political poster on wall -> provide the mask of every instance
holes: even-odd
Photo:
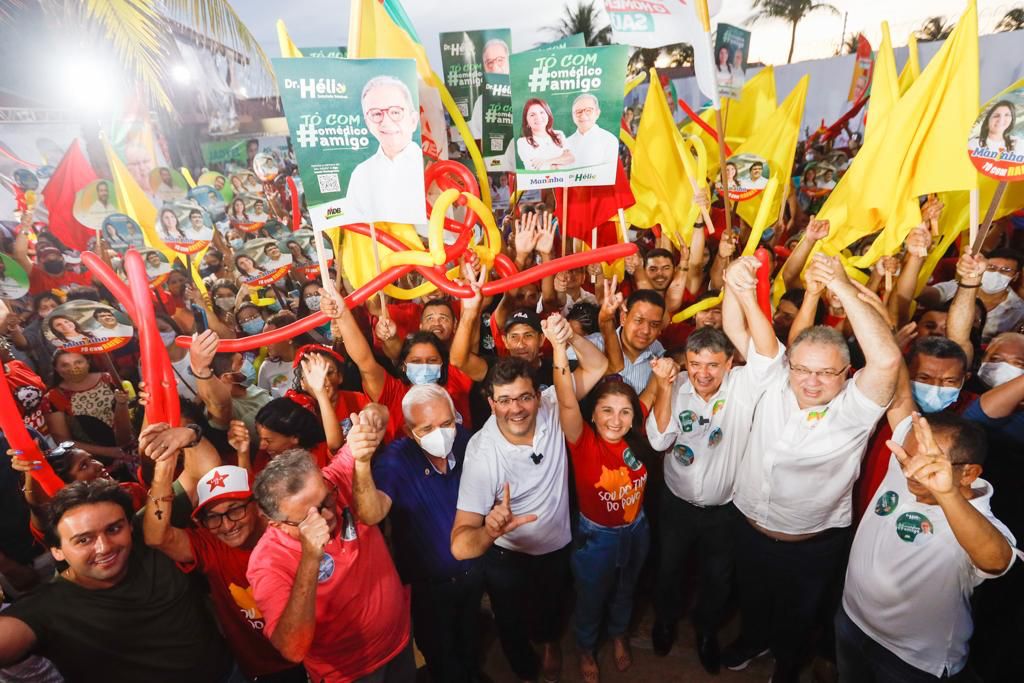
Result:
[[[426,223],[426,217],[416,69],[414,60],[358,59],[273,59],[284,108],[314,228],[320,230],[349,223],[383,221],[410,224]]]
[[[715,58],[714,69],[716,82],[719,96],[737,99],[744,84],[748,58],[751,32],[726,24],[718,24],[714,52]]]
[[[982,174],[1000,181],[1024,181],[1024,115],[1024,88],[1001,93],[985,104],[971,130],[968,145],[969,156],[973,164]]]
[[[604,47],[535,51],[512,55],[512,104],[516,155],[517,187],[524,189],[561,186],[614,185],[618,152],[618,132],[622,109],[626,63],[629,50],[625,45]]]

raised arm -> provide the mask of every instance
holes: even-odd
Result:
[[[551,344],[553,351],[553,380],[558,400],[560,423],[569,443],[574,444],[579,440],[584,424],[573,382],[573,377],[569,370],[566,342],[572,335],[572,328],[559,314],[554,314],[541,322],[544,334]]]
[[[143,534],[146,545],[157,549],[174,561],[181,563],[193,563],[195,559],[187,534],[182,530],[171,526],[170,513],[173,497],[172,485],[180,451],[164,444],[159,436],[171,428],[166,422],[146,426],[140,435],[139,451],[156,462],[143,518]]]
[[[457,509],[451,536],[451,551],[454,557],[459,560],[471,559],[482,556],[498,538],[527,523],[536,521],[538,515],[513,515],[510,504],[510,483],[505,483],[502,502],[496,502],[486,517],[479,514]]]
[[[320,288],[321,300],[321,312],[338,322],[349,358],[355,363],[360,372],[364,392],[374,402],[379,399],[383,390],[387,372],[377,361],[369,344],[363,335],[355,318],[337,291],[332,287],[328,289]]]
[[[399,358],[402,344],[402,340],[399,336],[396,322],[391,317],[379,317],[374,329],[374,333],[376,337],[381,343],[381,349],[386,356],[392,361],[397,362]]]
[[[549,213],[545,212],[538,222],[537,231],[538,236],[536,242],[535,248],[542,264],[551,261],[555,240],[555,226],[553,222],[553,216]],[[555,288],[555,275],[551,274],[541,279],[541,296],[546,308],[554,310],[560,310],[565,297],[563,292],[561,298]]]
[[[706,244],[705,229],[702,222],[702,218],[698,217],[698,223],[695,227],[689,248],[689,256],[686,280],[686,290],[692,295],[698,295],[703,285],[704,252]],[[706,194],[706,189],[698,191]]]
[[[911,318],[910,307],[915,295],[918,279],[932,242],[931,232],[926,223],[911,230],[906,242],[907,250],[898,276],[888,302],[888,307],[898,328],[904,326]]]
[[[958,260],[957,269],[958,289],[952,300],[948,311],[946,328],[947,336],[959,345],[968,357],[968,367],[972,366],[974,355],[974,347],[971,341],[971,333],[976,311],[976,296],[987,267],[987,260],[982,254],[972,255],[969,251],[965,251]]]
[[[712,264],[711,270],[709,276],[709,289],[721,290],[724,284],[724,273],[736,252],[738,244],[739,238],[735,231],[723,231],[719,243],[719,247]]]
[[[621,293],[616,291],[616,276],[613,276],[612,281],[602,280],[600,290],[602,294],[601,305],[598,316],[598,326],[601,334],[604,347],[604,353],[608,363],[605,374],[615,374],[621,372],[624,368],[624,360],[620,342],[617,332],[617,324],[624,299]]]
[[[756,257],[748,256],[739,259],[730,266],[726,273],[726,290],[723,301],[723,327],[733,343],[741,353],[746,354],[749,341],[753,341],[756,352],[762,356],[773,358],[778,354],[779,344],[771,321],[759,307],[756,296],[757,272],[762,265]],[[727,317],[733,318],[732,326],[741,320],[734,311],[727,315],[727,310],[733,311],[733,305],[727,309],[726,304],[727,299],[735,299],[734,307],[742,312],[743,331],[730,332],[725,326]]]
[[[476,353],[474,341],[480,324],[480,313],[483,299],[481,288],[486,279],[486,267],[481,266],[479,275],[475,276],[464,266],[465,279],[473,291],[473,296],[462,300],[462,312],[452,340],[450,351],[450,363],[458,368],[473,380],[479,382],[485,378],[488,370],[487,363]]]
[[[850,281],[843,266],[837,257],[827,257],[821,254],[814,254],[811,267],[821,272],[821,278],[839,299],[843,306],[866,361],[864,369],[856,375],[857,386],[866,396],[881,406],[888,406],[893,396],[902,357],[885,314],[884,306],[874,293]]]
[[[575,379],[575,392],[578,399],[583,399],[595,385],[605,376],[608,365],[608,360],[603,352],[592,343],[584,337],[573,333],[570,325],[558,314],[554,314],[547,319],[555,318],[568,329],[568,342],[573,348],[577,356],[579,364],[573,374]]]
[[[197,394],[205,406],[210,420],[225,425],[229,423],[233,414],[230,391],[227,385],[214,375],[212,365],[220,340],[219,336],[212,330],[207,330],[194,336],[189,352],[190,368],[196,380]]]
[[[371,464],[372,458],[383,438],[387,425],[387,419],[378,411],[365,409],[359,414],[350,415],[353,426],[348,435],[348,444],[355,462],[353,481],[354,505],[356,516],[366,525],[375,525],[383,521],[391,509],[392,501],[390,497],[376,488],[373,478]]]
[[[829,222],[825,220],[817,220],[813,215],[804,232],[803,237],[784,264],[782,273],[784,282],[787,289],[799,288],[801,274],[816,243],[829,235]]]
[[[980,405],[984,413],[989,417],[995,419],[1008,417],[1013,414],[1024,400],[1024,375],[994,387],[980,396]]]
[[[669,447],[676,437],[675,433],[668,434],[671,425],[672,411],[673,387],[679,371],[678,367],[672,359],[667,357],[651,360],[652,381],[656,386],[653,408],[648,419],[648,431],[652,441],[652,446],[657,450],[663,450]],[[651,420],[654,420],[657,434],[651,433]]]
[[[331,402],[328,374],[331,366],[325,357],[319,354],[309,354],[301,360],[303,377],[317,402],[320,414],[326,418],[321,420],[324,429],[327,445],[332,453],[343,446],[345,439],[338,420],[333,418],[335,409]]]

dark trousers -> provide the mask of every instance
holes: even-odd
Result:
[[[514,673],[522,680],[536,680],[540,669],[539,659],[530,642],[547,643],[559,641],[563,627],[563,605],[568,581],[570,544],[560,549],[543,555],[529,555],[504,549],[496,545],[492,546],[483,557],[485,587],[489,595],[502,648]]]
[[[470,571],[447,580],[417,582],[412,584],[411,608],[415,641],[425,660],[432,682],[470,683],[479,679],[479,617],[483,586],[483,570],[478,562]]]
[[[941,678],[916,668],[904,661],[867,635],[854,623],[840,606],[835,618],[836,647],[837,659],[840,680],[844,683],[929,683],[946,680],[945,675]]]
[[[673,625],[680,619],[682,608],[682,580],[686,559],[692,553],[696,552],[699,565],[699,585],[691,621],[700,633],[714,633],[721,624],[730,595],[734,571],[734,520],[739,515],[731,503],[722,506],[698,507],[678,498],[662,483],[660,494],[661,523],[659,533],[661,552],[658,564],[654,601],[656,622]]]
[[[850,534],[849,528],[833,528],[805,541],[789,542],[775,540],[755,530],[742,515],[737,515],[735,525],[737,582],[742,620],[741,640],[745,646],[754,647],[768,646],[776,658],[776,683],[795,682],[814,627],[818,624],[831,589],[842,570],[848,553]]]

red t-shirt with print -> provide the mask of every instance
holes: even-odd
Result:
[[[638,460],[624,440],[614,444],[609,443],[598,437],[589,424],[584,424],[582,433],[576,443],[569,443],[569,451],[572,462],[580,511],[587,519],[599,525],[612,527],[630,524],[635,520],[641,509],[648,476],[645,465]]]

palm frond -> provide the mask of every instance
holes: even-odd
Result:
[[[1008,10],[996,26],[995,30],[998,32],[1009,32],[1024,29],[1024,7],[1019,7]]]

